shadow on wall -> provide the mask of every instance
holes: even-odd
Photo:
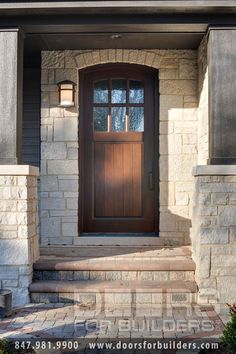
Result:
[[[160,236],[166,236],[167,241],[169,236],[176,244],[180,239],[183,244],[190,244],[196,241],[192,239],[192,226],[194,198],[195,187],[191,169],[198,164],[207,164],[209,149],[209,142],[208,131],[209,127],[208,118],[208,88],[207,53],[207,41],[205,37],[198,48],[197,69],[193,75],[197,87],[195,95],[189,96],[184,92],[174,96],[170,95],[161,96],[160,103],[160,210]],[[187,61],[183,61],[185,66]]]
[[[192,169],[197,163],[197,151],[196,120],[197,119],[196,110],[197,105],[196,98],[192,98],[193,102],[185,107],[185,96],[174,96],[171,95],[160,98],[160,110],[159,161],[159,187],[160,193],[159,197],[160,221],[160,236],[163,237],[165,245],[171,246],[186,245],[190,244],[190,237],[192,222],[192,203],[194,187],[192,175]]]

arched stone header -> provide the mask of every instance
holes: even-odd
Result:
[[[102,50],[74,51],[70,50],[60,51],[46,51],[42,52],[42,67],[47,69],[52,68],[81,69],[89,66],[108,63],[125,63],[146,65],[158,69],[172,69],[178,67],[178,60],[182,59],[191,60],[196,60],[196,51],[192,50],[140,50],[118,49],[104,49]]]

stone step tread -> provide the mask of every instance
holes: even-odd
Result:
[[[77,293],[99,292],[112,293],[129,293],[131,292],[144,293],[197,293],[197,284],[193,281],[180,281],[182,280],[174,281],[100,281],[98,280],[94,281],[90,280],[88,281],[39,281],[35,282],[30,285],[30,289],[31,293]]]
[[[178,259],[172,259],[168,258],[160,259],[133,259],[123,258],[113,259],[107,258],[99,259],[101,258],[85,259],[81,258],[71,259],[67,257],[58,259],[59,258],[41,258],[34,264],[34,270],[40,270],[75,271],[195,271],[196,267],[195,262],[191,259],[184,258]]]
[[[87,258],[100,257],[123,256],[132,257],[164,257],[187,256],[191,256],[191,246],[171,247],[143,246],[95,246],[72,246],[74,247],[66,246],[48,246],[41,248],[40,253],[42,256],[71,257],[83,257]]]

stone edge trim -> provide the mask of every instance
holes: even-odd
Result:
[[[53,4],[49,1],[42,2],[38,1],[33,2],[31,1],[27,3],[20,1],[17,3],[15,2],[11,3],[7,2],[0,5],[0,10],[27,9],[41,10],[52,9],[62,9],[67,8],[72,9],[83,8],[87,9],[94,8],[131,8],[135,7],[140,8],[152,8],[159,9],[157,8],[165,9],[176,8],[199,9],[203,12],[203,9],[215,7],[216,8],[224,6],[227,10],[235,7],[234,0],[222,0],[220,1],[212,0],[210,5],[207,1],[203,5],[203,2],[199,0],[191,1],[186,2],[181,0],[169,0],[167,4],[160,0],[154,1],[141,1],[133,3],[132,2],[114,1],[110,1],[107,3],[104,1],[70,1],[66,2],[56,1]]]
[[[0,176],[18,176],[22,175],[39,176],[39,168],[34,166],[28,165],[0,165]]]
[[[199,176],[210,176],[208,175],[217,176],[236,175],[236,165],[200,165],[193,167],[192,173],[194,177]]]

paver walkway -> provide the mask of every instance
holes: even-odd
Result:
[[[108,309],[82,307],[78,305],[74,305],[58,303],[59,304],[32,304],[15,310],[12,316],[0,321],[0,337],[9,338],[28,338],[32,337],[44,340],[65,339],[73,339],[80,340],[82,344],[90,342],[99,342],[111,338],[117,340],[153,339],[157,340],[161,339],[165,340],[172,339],[183,339],[187,341],[203,340],[207,338],[216,338],[222,333],[227,317],[224,310],[219,316],[212,306],[202,306],[174,307],[170,306],[166,307],[153,307],[143,306],[131,309],[126,307],[116,308],[106,308]],[[42,353],[77,353],[101,353],[96,350],[85,351],[51,350],[46,350],[36,351]],[[134,351],[134,353],[147,353],[147,351]],[[183,353],[192,353],[192,351],[183,351]],[[168,353],[174,353],[177,351],[168,351]],[[109,353],[115,353],[115,351],[109,351]],[[155,351],[155,353],[161,353],[161,351]],[[180,350],[176,353],[182,353]]]

